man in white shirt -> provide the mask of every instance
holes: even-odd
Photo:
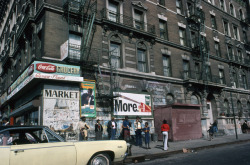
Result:
[[[136,116],[136,122],[134,123],[135,127],[136,139],[136,146],[140,146],[141,148],[142,144],[142,138],[141,134],[142,128],[142,123],[139,116]]]
[[[115,140],[115,137],[117,128],[117,124],[114,119],[114,116],[113,118],[112,116],[111,121],[108,122],[107,130],[109,137],[110,140]]]

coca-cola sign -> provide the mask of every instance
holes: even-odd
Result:
[[[51,64],[45,63],[37,63],[36,66],[36,70],[40,71],[41,72],[52,73],[56,72],[56,66]]]

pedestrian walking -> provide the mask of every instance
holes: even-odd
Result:
[[[163,135],[163,139],[164,149],[163,150],[167,151],[168,149],[168,144],[167,146],[168,140],[168,132],[170,129],[169,125],[167,123],[167,119],[166,121],[164,118],[163,123],[161,127],[161,131]]]
[[[246,119],[242,125],[242,131],[243,133],[247,133],[248,125],[247,126],[247,121]]]
[[[117,129],[117,123],[115,122],[115,118],[113,117],[112,116],[111,121],[109,121],[107,126],[108,138],[111,140],[115,140],[115,137]]]
[[[123,121],[122,130],[123,128],[124,139],[127,143],[128,142],[130,138],[130,124],[128,120],[128,116],[125,116],[125,120]]]
[[[213,131],[214,133],[218,132],[218,126],[217,128],[218,123],[217,125],[217,120],[214,120],[213,124],[212,125]]]
[[[213,139],[214,131],[213,125],[210,125],[208,132],[207,130],[209,138],[208,140],[211,141]]]
[[[149,144],[150,142],[150,127],[148,126],[148,122],[146,122],[145,124],[145,128],[144,126],[143,130],[145,133],[145,145],[147,149],[151,149]]]
[[[138,146],[142,147],[142,134],[141,136],[142,130],[142,124],[141,120],[139,116],[136,116],[136,120],[134,124],[135,128],[136,140],[136,146]]]
[[[78,123],[78,127],[80,131],[80,135],[79,140],[87,140],[88,138],[88,129],[90,129],[89,125],[86,123],[86,117],[81,117],[81,121]]]
[[[101,124],[100,125],[100,121],[98,118],[96,125],[95,123],[95,128],[96,140],[102,140],[103,128]]]

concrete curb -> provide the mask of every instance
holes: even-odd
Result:
[[[130,163],[134,163],[143,162],[147,160],[152,160],[160,158],[164,158],[170,155],[179,154],[179,153],[183,153],[183,151],[181,148],[180,150],[170,151],[164,151],[157,153],[150,154],[144,155],[130,156],[126,158],[125,162],[117,162],[113,164],[116,165],[120,165]],[[243,143],[250,142],[250,139],[246,139],[248,140],[240,140],[229,142],[222,143],[218,144],[204,146],[191,148],[187,148],[190,150],[194,150],[195,151],[206,149],[219,147],[224,146],[230,144],[238,144]]]

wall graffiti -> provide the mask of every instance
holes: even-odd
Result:
[[[64,137],[67,136],[66,139],[77,139],[77,135],[75,131],[76,131],[78,122],[79,122],[79,90],[78,88],[66,87],[58,86],[46,85],[45,84],[43,98],[44,96],[43,113],[43,125],[50,127],[53,130],[60,134],[64,135]]]

